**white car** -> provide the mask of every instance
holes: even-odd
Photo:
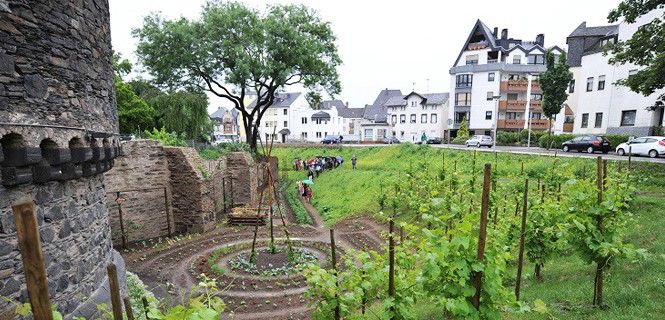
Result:
[[[466,147],[474,146],[477,147],[486,146],[490,148],[493,146],[493,140],[491,136],[483,135],[475,135],[468,139],[465,143]]]
[[[616,153],[620,156],[626,155],[630,152],[634,155],[646,155],[652,158],[655,158],[661,155],[665,155],[665,137],[661,136],[649,136],[645,137],[641,137],[633,139],[625,143],[619,144],[616,148]]]

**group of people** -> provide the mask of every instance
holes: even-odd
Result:
[[[297,186],[299,194],[306,199],[309,204],[313,196],[313,192],[311,186],[315,177],[318,177],[323,171],[333,169],[338,167],[344,163],[343,157],[339,156],[331,157],[333,156],[317,156],[314,158],[306,160],[302,160],[299,158],[294,158],[293,167],[294,171],[307,170],[307,180],[303,181],[298,181]],[[352,156],[352,165],[354,171],[356,169],[357,159],[355,155]]]

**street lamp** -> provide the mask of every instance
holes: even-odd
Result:
[[[499,100],[501,97],[500,95],[496,95],[491,98],[495,101],[494,112],[494,121],[493,128],[494,126],[493,148],[496,148],[496,144],[498,128],[498,114],[499,116],[498,108],[498,104]]]

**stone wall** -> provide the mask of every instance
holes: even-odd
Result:
[[[111,261],[118,265],[121,283],[124,288],[124,264],[111,245],[111,232],[105,198],[104,177],[100,174],[110,169],[118,152],[118,126],[111,59],[108,0],[0,0],[0,282],[0,295],[19,302],[28,302],[11,206],[18,198],[31,197],[35,200],[51,300],[58,309],[68,315],[91,316],[99,302],[109,303],[106,267]],[[0,319],[11,307],[5,299],[0,299]]]
[[[257,192],[259,183],[258,182],[258,167],[249,153],[236,152],[227,156],[226,163],[229,172],[228,189],[228,194],[230,194],[233,199],[233,205],[235,206],[250,205],[248,204],[258,203],[258,196]]]
[[[157,140],[134,140],[121,143],[124,155],[116,159],[114,168],[105,174],[107,188],[106,193],[106,203],[110,214],[113,243],[117,246],[121,245],[121,232],[118,205],[116,201],[118,195],[124,200],[121,205],[123,216],[123,225],[127,243],[167,236],[174,228],[172,219],[170,218],[171,194],[170,174],[168,162],[163,146]],[[167,222],[171,223],[170,229]]]

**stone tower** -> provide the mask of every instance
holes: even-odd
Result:
[[[52,303],[64,314],[88,316],[98,302],[108,302],[106,267],[111,262],[118,264],[119,274],[124,274],[124,264],[121,257],[112,248],[103,174],[113,166],[113,159],[120,153],[112,63],[108,0],[0,0],[0,296],[26,303],[27,295],[11,206],[18,198],[29,196],[35,201]],[[10,306],[4,299],[0,299],[0,319]]]

